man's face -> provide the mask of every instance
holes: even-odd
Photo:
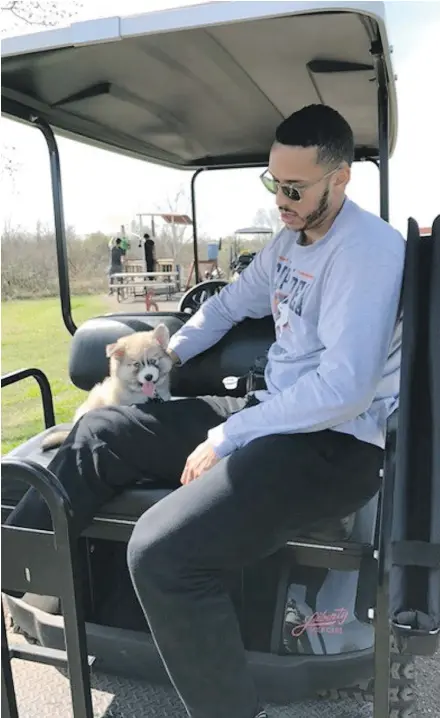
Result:
[[[292,147],[275,143],[272,148],[270,155],[268,171],[271,176],[282,184],[294,185],[299,191],[300,200],[296,201],[288,198],[279,187],[276,197],[276,201],[284,224],[294,231],[305,231],[309,229],[318,229],[331,213],[343,196],[346,184],[349,178],[349,167],[337,168],[317,163],[317,149],[313,148]]]

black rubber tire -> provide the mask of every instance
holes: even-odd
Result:
[[[178,306],[178,311],[192,314],[196,312],[202,303],[228,285],[228,281],[215,279],[205,281],[198,284],[193,287],[186,292],[181,299]]]
[[[395,640],[392,635],[391,639],[390,682],[390,710],[388,718],[416,718],[417,714],[415,684],[415,661],[414,656],[401,653]],[[374,696],[374,677],[367,681],[363,681],[340,689],[333,689],[319,692],[319,697],[328,700],[352,699],[358,703],[373,702]]]

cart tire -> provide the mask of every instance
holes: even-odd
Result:
[[[181,299],[178,306],[178,311],[183,313],[194,314],[200,307],[202,303],[216,294],[223,288],[228,285],[228,282],[224,280],[206,280],[187,290]]]
[[[388,718],[416,718],[417,713],[416,706],[415,677],[415,661],[414,656],[400,652],[393,635],[392,635],[390,650],[390,710]],[[357,701],[358,703],[373,702],[374,696],[374,678],[354,684],[341,689],[333,689],[319,692],[319,697],[328,700],[336,700],[349,699]]]

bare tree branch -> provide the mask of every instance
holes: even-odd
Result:
[[[2,0],[0,4],[1,18],[1,35],[11,34],[15,28],[22,26],[51,27],[61,24],[78,13],[83,6],[81,0]],[[17,172],[18,166],[15,147],[3,143],[1,153],[1,175],[2,181],[13,176]]]
[[[16,146],[3,142],[1,150],[0,177],[3,188],[7,187],[9,184],[9,188],[15,191],[15,176],[21,164],[17,156]]]
[[[47,26],[52,27],[57,25],[77,14],[79,8],[82,7],[82,3],[76,2],[69,2],[66,0],[45,0],[44,2],[39,0],[5,0],[0,3],[0,9],[4,18],[4,13],[8,13],[14,18],[20,22],[32,26]]]
[[[163,229],[160,236],[166,249],[171,257],[174,259],[178,258],[182,245],[186,240],[186,236],[190,227],[187,225],[181,225],[172,223],[166,225]],[[168,195],[161,207],[158,211],[172,214],[188,214],[189,211],[190,201],[186,190],[182,185],[173,196]]]

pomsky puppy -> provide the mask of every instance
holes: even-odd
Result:
[[[172,361],[166,350],[169,342],[169,330],[164,324],[159,324],[153,331],[137,332],[119,339],[113,344],[106,346],[106,354],[110,361],[109,376],[101,383],[96,384],[90,392],[86,400],[77,410],[74,417],[74,424],[88,411],[106,406],[138,404],[155,399],[166,401],[170,400],[170,371],[172,367]],[[58,431],[50,434],[43,440],[41,446],[44,451],[60,446],[68,435],[69,431]]]

